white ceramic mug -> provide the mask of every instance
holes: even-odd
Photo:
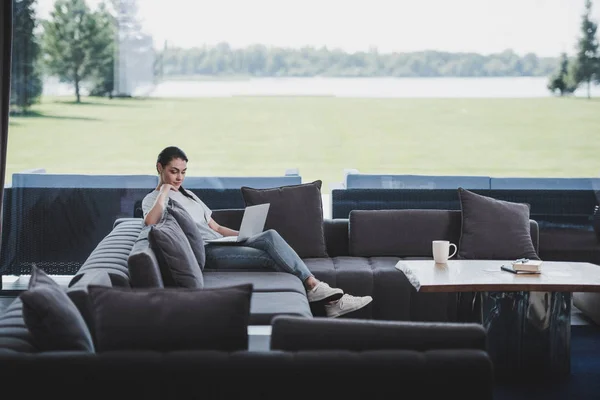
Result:
[[[449,258],[453,257],[457,251],[457,247],[455,244],[445,240],[433,240],[432,243],[432,248],[433,256],[435,263],[442,264],[446,264]],[[450,247],[454,246],[454,251],[450,255]]]

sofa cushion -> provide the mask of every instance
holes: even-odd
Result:
[[[458,191],[462,214],[462,226],[458,249],[458,258],[469,259],[516,259],[520,258],[539,259],[533,244],[530,232],[530,210],[527,204],[504,201],[477,194],[459,187]]]
[[[191,216],[183,206],[176,201],[169,199],[167,210],[167,212],[173,215],[187,238],[193,251],[199,266],[203,270],[206,262],[205,245],[201,232]]]
[[[128,268],[130,279],[130,285],[134,288],[162,288],[164,285],[158,260],[155,252],[150,248],[149,233],[152,225],[143,227],[128,257]]]
[[[296,292],[284,291],[286,292],[254,292],[251,299],[250,316],[249,325],[270,325],[273,318],[280,315],[286,315],[310,318],[313,316],[312,312],[305,294],[300,294]]]
[[[225,351],[247,350],[248,340],[247,330],[249,319],[252,284],[224,288],[212,289],[190,289],[176,288],[154,289],[132,289],[89,286],[95,336],[99,353],[114,350],[146,350],[165,351],[210,349]]]
[[[365,257],[375,256],[422,257],[432,257],[432,250],[431,241],[436,240],[448,240],[454,243],[458,243],[461,221],[461,211],[435,210],[352,210],[349,215],[349,247],[350,255]]]
[[[205,288],[214,288],[239,285],[242,284],[253,284],[253,292],[295,292],[306,296],[306,291],[300,279],[290,273],[280,272],[262,272],[254,271],[250,272],[240,271],[214,271],[206,270],[204,273]]]
[[[69,350],[90,352],[94,352],[94,346],[91,334],[82,316],[76,306],[70,299],[63,288],[42,270],[34,266],[32,272],[28,288],[29,289],[20,294],[20,298],[23,303],[23,318],[36,343],[42,351],[65,351]]]
[[[316,257],[328,257],[327,253],[324,234],[322,201],[321,192],[322,181],[318,180],[311,183],[296,185],[292,185],[266,189],[256,189],[248,187],[241,187],[242,195],[247,206],[270,203],[269,211],[265,225],[265,230],[272,229],[276,230],[298,254],[301,258]]]
[[[202,272],[189,242],[181,228],[172,214],[166,213],[162,219],[158,223],[151,226],[148,236],[151,247],[155,251],[161,272],[165,287],[199,288],[203,288],[203,277]]]

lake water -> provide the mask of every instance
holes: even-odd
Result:
[[[367,98],[539,98],[552,96],[546,87],[548,81],[547,77],[457,78],[318,78],[256,78],[244,80],[223,80],[167,81],[151,86],[139,87],[133,95],[159,98],[178,97],[220,97],[243,96],[321,96]],[[43,92],[48,95],[70,95],[74,92],[70,86],[53,81],[47,81]],[[592,86],[592,97],[600,97],[600,86]],[[587,96],[586,90],[581,88],[574,94],[578,96]]]

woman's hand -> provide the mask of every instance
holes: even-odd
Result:
[[[162,184],[160,188],[160,192],[166,194],[168,194],[170,190],[175,190],[173,186],[170,184]]]
[[[145,225],[151,225],[155,224],[159,222],[165,210],[165,204],[169,196],[169,192],[173,190],[175,191],[174,187],[170,184],[162,184],[159,189],[159,193],[153,206],[149,211],[144,219]]]

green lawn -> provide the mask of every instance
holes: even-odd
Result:
[[[320,97],[251,97],[192,99],[85,99],[85,104],[74,104],[70,98],[46,98],[33,108],[34,116],[10,118],[7,163],[7,183],[11,180],[12,173],[33,168],[44,168],[50,173],[153,174],[157,154],[164,146],[177,145],[184,149],[189,156],[188,174],[194,176],[282,175],[286,168],[298,168],[305,182],[320,179],[324,182],[323,192],[328,193],[330,184],[342,182],[344,168],[355,168],[364,173],[560,177],[581,177],[600,176],[600,101],[577,98],[519,99],[351,99]]]

